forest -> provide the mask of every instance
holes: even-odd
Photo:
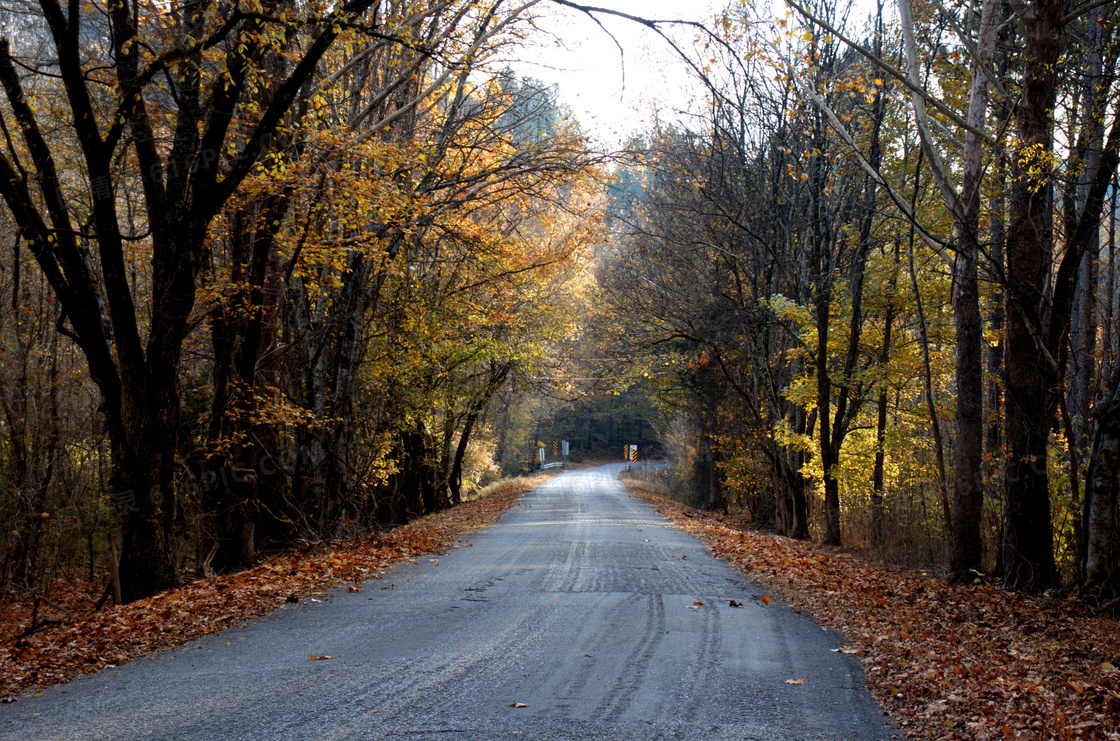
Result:
[[[941,571],[954,583],[991,582],[1024,593],[1076,592],[1098,610],[1120,605],[1120,331],[1115,246],[1120,120],[1115,2],[906,1],[842,7],[820,0],[729,4],[704,23],[647,17],[560,0],[194,0],[182,4],[116,0],[0,0],[0,406],[0,577],[6,597],[49,596],[58,583],[84,580],[104,590],[114,570],[127,603],[195,578],[236,571],[274,553],[359,535],[451,507],[498,479],[530,471],[558,440],[570,441],[573,460],[619,459],[624,443],[669,463],[656,484],[685,501],[746,514],[756,527]],[[636,24],[653,32],[704,91],[685,112],[661,111],[618,152],[594,139],[552,87],[510,67],[553,13]]]

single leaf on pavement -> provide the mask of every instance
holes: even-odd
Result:
[[[785,680],[785,684],[796,685],[803,685],[804,681],[804,678],[797,679],[789,679]]]
[[[517,702],[512,702],[507,706],[515,708],[524,708],[528,707],[528,704]]]

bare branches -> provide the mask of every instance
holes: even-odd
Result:
[[[788,5],[813,25],[821,28],[858,52],[874,65],[902,84],[926,103],[948,118],[965,131],[970,131],[984,139],[990,146],[996,146],[996,142],[985,137],[982,131],[978,131],[958,114],[912,80],[863,46],[848,37],[826,21],[818,17],[795,0],[785,0]]]
[[[920,238],[951,267],[955,259],[948,245],[934,236],[925,228],[907,200],[870,163],[862,153],[845,126],[823,97],[813,91],[809,82],[799,81],[799,86],[804,94],[826,114],[833,129],[843,140],[866,174],[887,192],[892,201],[914,227]]]

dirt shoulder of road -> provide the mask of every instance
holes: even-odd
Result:
[[[9,703],[19,691],[37,690],[212,634],[269,612],[286,603],[322,597],[329,590],[346,584],[348,591],[362,591],[364,579],[380,579],[384,570],[396,563],[457,548],[456,540],[496,521],[537,479],[532,479],[397,528],[348,543],[324,546],[305,552],[276,555],[250,569],[220,577],[197,580],[155,596],[122,606],[110,605],[97,612],[90,612],[104,585],[72,584],[57,587],[50,600],[70,612],[70,618],[57,608],[42,602],[33,617],[34,599],[0,604],[0,698]],[[21,638],[29,626],[57,618],[62,623]]]
[[[848,644],[842,651],[856,655],[863,664],[871,691],[908,739],[1120,739],[1120,621],[1091,614],[1074,601],[1044,601],[985,585],[953,586],[926,574],[878,565],[839,550],[749,530],[733,519],[690,508],[624,481],[633,492],[683,529],[700,538],[714,555],[729,562],[783,601],[843,634]]]

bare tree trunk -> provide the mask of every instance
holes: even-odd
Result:
[[[888,398],[886,385],[881,385],[879,392],[876,409],[876,443],[872,484],[871,502],[870,539],[873,546],[880,548],[886,546],[884,528],[885,511],[883,498],[885,482],[885,450],[887,423]],[[897,276],[900,260],[901,243],[896,240],[894,248],[893,270],[891,276],[889,294],[891,298],[884,318],[883,341],[879,359],[880,367],[886,367],[890,357],[894,311],[894,297],[897,291]]]
[[[954,285],[953,301],[957,349],[957,432],[954,451],[954,478],[950,548],[951,579],[965,581],[981,569],[983,548],[980,526],[983,497],[981,470],[983,455],[983,386],[982,321],[979,305],[978,276],[980,192],[983,138],[976,132],[983,132],[989,101],[989,80],[985,69],[991,61],[997,27],[996,0],[987,0],[983,3],[969,99],[968,125],[962,161],[963,174],[959,194],[949,180],[949,175],[932,140],[924,99],[916,93],[911,97],[922,143],[931,172],[953,215],[956,249],[953,265]],[[898,0],[912,83],[919,84],[917,57],[908,0]]]
[[[1087,541],[1086,545],[1085,584],[1087,593],[1102,604],[1120,596],[1120,402],[1120,370],[1111,375],[1109,393],[1097,408],[1097,429],[1092,448],[1092,459],[1086,484]]]
[[[1003,499],[1004,487],[1002,482],[1003,428],[1004,421],[1003,382],[1005,347],[1005,307],[1003,286],[996,281],[990,294],[989,329],[994,338],[988,348],[987,368],[986,412],[988,421],[985,433],[984,479],[989,488],[989,494]],[[1006,209],[1007,166],[1005,157],[996,157],[994,165],[995,173],[994,191],[990,208],[992,224],[988,271],[992,275],[1002,276],[1006,274],[1005,258],[1007,230]],[[997,77],[1005,88],[1013,45],[1014,26],[1010,23],[1011,9],[1009,0],[999,0],[1000,26],[997,36]],[[1012,101],[1003,93],[995,100],[994,111],[995,126],[1002,130],[1012,114]],[[990,557],[994,551],[993,570],[998,573],[1002,562],[1001,553],[1002,534],[997,533],[994,541],[988,544]]]
[[[1108,268],[1104,300],[1103,345],[1102,371],[1100,375],[1102,384],[1102,392],[1107,391],[1107,383],[1110,378],[1115,364],[1117,344],[1120,340],[1117,336],[1116,315],[1116,273],[1117,269],[1116,258],[1117,191],[1118,183],[1114,180],[1110,189],[1110,198],[1108,230]]]
[[[923,395],[926,401],[934,444],[936,470],[938,475],[938,492],[942,510],[943,520],[947,529],[952,527],[952,515],[945,462],[943,436],[932,383],[932,372],[927,324],[925,313],[914,262],[913,232],[911,234],[909,252],[909,261],[911,282],[919,324],[919,337],[921,344],[923,364]]]
[[[1024,82],[1017,118],[1018,150],[1012,158],[1012,191],[1007,253],[1009,305],[1007,313],[1006,406],[1008,458],[1006,468],[1007,499],[1003,549],[1005,573],[1003,578],[1007,587],[1036,593],[1056,584],[1048,485],[1047,448],[1050,421],[1054,410],[1052,399],[1058,368],[1038,325],[1049,275],[1051,235],[1046,227],[1051,191],[1047,158],[1052,150],[1052,114],[1054,107],[1056,71],[1061,46],[1062,8],[1060,0],[1037,0],[1024,11],[1025,55]]]

